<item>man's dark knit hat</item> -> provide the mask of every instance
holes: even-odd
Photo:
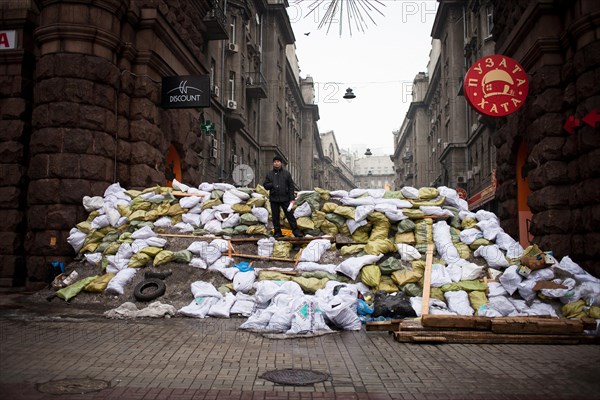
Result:
[[[278,161],[283,162],[283,160],[281,156],[277,155],[275,157],[274,155],[273,161]]]

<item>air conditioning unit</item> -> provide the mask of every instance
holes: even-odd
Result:
[[[210,157],[216,159],[218,156],[218,150],[215,148],[211,148],[210,151]]]
[[[232,156],[232,160],[233,164],[238,164],[238,156],[234,154]]]
[[[211,148],[213,149],[217,149],[218,147],[218,139],[214,138],[212,138],[211,144]]]
[[[234,43],[229,43],[227,48],[230,52],[234,52],[234,53],[238,52],[238,45]]]
[[[219,97],[220,93],[220,88],[218,86],[214,85],[211,89],[211,94],[215,97]]]
[[[433,118],[431,118],[430,123],[433,124],[435,123],[435,119]]]
[[[253,79],[252,77],[248,77],[246,81],[246,84],[251,86],[252,85],[254,84]]]
[[[475,175],[479,174],[480,170],[480,167],[478,165],[474,165],[476,166],[473,166],[473,174]]]
[[[472,124],[471,128],[471,132],[475,132],[477,130],[478,126],[478,125],[479,124],[475,123],[473,124]]]
[[[227,108],[233,110],[237,109],[237,102],[233,100],[228,100],[227,103]]]
[[[437,141],[438,144],[441,143],[441,138],[438,138]]]
[[[443,149],[446,149],[448,147],[449,143],[447,142],[443,142]]]
[[[457,183],[465,183],[466,181],[464,176],[457,176]]]
[[[471,170],[470,170],[468,171],[467,172],[467,179],[471,180],[473,178],[473,174]]]
[[[436,147],[432,148],[432,153],[435,153],[436,152],[436,148],[434,148]]]

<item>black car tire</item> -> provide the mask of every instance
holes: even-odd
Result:
[[[139,301],[145,302],[153,300],[163,295],[166,291],[166,285],[163,280],[154,278],[149,278],[151,279],[146,279],[137,284],[134,290],[134,297]]]

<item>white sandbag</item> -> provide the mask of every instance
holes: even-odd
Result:
[[[443,209],[439,206],[419,206],[419,208],[425,215],[430,216],[449,217],[453,217],[454,215],[450,210],[444,209]]]
[[[104,214],[102,214],[94,218],[90,224],[91,228],[97,230],[97,229],[101,229],[110,225],[108,217]]]
[[[322,264],[314,262],[304,261],[306,262],[298,262],[297,267],[296,265],[296,270],[300,272],[305,272],[324,271],[332,274],[336,274],[336,264]]]
[[[336,190],[334,191],[330,191],[329,193],[331,197],[338,198],[348,197],[349,196],[348,191],[342,190]]]
[[[200,215],[200,225],[204,225],[210,221],[215,219],[215,213],[218,211],[212,208],[210,208],[202,211]]]
[[[209,244],[217,248],[218,248],[221,253],[224,253],[228,251],[230,243],[228,240],[220,238],[214,238]]]
[[[291,325],[290,329],[285,334],[297,334],[310,333],[314,332],[313,324],[315,311],[317,307],[315,302],[311,300],[308,296],[306,296],[294,300],[290,308],[292,314]]]
[[[384,213],[388,212],[392,213],[398,210],[398,208],[394,205],[390,203],[380,203],[375,205],[374,209],[375,211]]]
[[[552,306],[552,304],[546,303],[539,300],[535,299],[529,308],[527,314],[531,316],[548,316],[556,318],[558,317],[556,310]]]
[[[273,315],[274,311],[273,309],[258,309],[251,315],[250,315],[246,321],[240,325],[240,329],[255,331],[259,331],[260,332],[265,330],[270,320]]]
[[[190,209],[196,206],[200,203],[202,202],[202,198],[198,196],[186,196],[179,199],[179,205],[184,209]]]
[[[582,282],[579,287],[579,292],[580,298],[584,299],[588,305],[593,306],[600,306],[600,284],[592,282]]]
[[[116,273],[124,269],[128,268],[129,258],[124,258],[117,255],[109,255],[105,257],[107,261],[106,272],[109,273]]]
[[[309,203],[308,202],[304,202],[294,210],[293,214],[296,219],[303,217],[310,217],[312,214],[312,210]]]
[[[480,257],[484,258],[489,266],[495,268],[504,268],[510,266],[504,254],[497,245],[493,244],[491,245],[481,246],[474,251],[473,255],[476,257]]]
[[[461,259],[457,249],[453,244],[450,232],[450,227],[446,221],[440,221],[433,224],[432,228],[433,234],[433,239],[435,243],[436,249],[441,259],[449,263],[455,262]]]
[[[107,203],[103,205],[104,213],[107,216],[109,224],[113,227],[117,227],[119,226],[119,222],[122,221],[122,217],[119,212],[112,204]]]
[[[408,244],[404,243],[399,243],[397,244],[396,244],[398,251],[402,261],[412,261],[420,259],[422,256],[418,250],[414,247]]]
[[[87,213],[88,212],[89,213],[95,210],[97,210],[103,208],[104,203],[104,199],[100,196],[94,196],[92,197],[88,196],[84,196],[83,199],[83,205]]]
[[[503,296],[507,297],[509,294],[508,292],[500,282],[488,282],[488,295],[489,297],[498,296]]]
[[[117,250],[116,257],[121,259],[125,259],[129,260],[135,253],[134,249],[132,248],[132,244],[125,242],[121,244]]]
[[[121,187],[119,181],[108,186],[104,193],[104,197],[108,197],[108,196],[112,195],[118,198],[130,198],[124,193],[125,191],[126,190]]]
[[[349,277],[353,280],[355,280],[363,266],[370,264],[375,264],[383,257],[383,253],[378,255],[367,255],[349,258],[343,261],[336,266],[336,271],[341,273]]]
[[[80,253],[79,252],[83,246],[87,236],[87,234],[83,232],[76,228],[72,228],[69,232],[69,237],[68,235],[67,241],[73,248],[76,253]]]
[[[472,316],[474,315],[474,311],[470,304],[467,292],[462,290],[457,291],[450,291],[443,293],[449,310],[455,312],[459,315]]]
[[[137,272],[137,268],[124,268],[119,271],[108,283],[104,293],[112,295],[122,295],[124,292],[124,288],[133,278]]]
[[[475,280],[480,278],[484,276],[484,267],[471,262],[465,261],[467,260],[462,260],[461,264],[462,272],[461,276],[461,280]]]
[[[462,211],[468,210],[468,205],[467,201],[461,198],[460,197],[455,189],[449,188],[445,186],[441,186],[437,188],[440,195],[441,196],[445,197],[445,204],[456,208]]]
[[[255,298],[258,305],[263,305],[269,303],[273,297],[279,294],[287,294],[293,296],[299,297],[304,295],[300,285],[292,281],[272,281],[269,280],[265,281],[261,281],[255,282],[254,287],[256,289]]]
[[[233,213],[234,211],[231,204],[219,204],[214,206],[213,205],[212,209],[224,213]]]
[[[243,201],[249,200],[250,199],[250,195],[249,194],[234,187],[234,188],[228,190],[228,192],[236,196],[242,200]]]
[[[374,207],[375,203],[374,199],[371,197],[362,197],[358,198],[346,197],[339,200],[342,205],[357,207],[363,205],[369,205]]]
[[[368,221],[364,220],[357,222],[354,220],[350,219],[346,219],[346,224],[348,227],[351,234],[352,234],[361,226],[363,226],[367,224],[367,222]]]
[[[490,266],[487,270],[488,276],[491,280],[497,280],[502,275],[502,271],[491,267]]]
[[[324,253],[331,248],[332,245],[330,240],[326,239],[316,239],[309,242],[302,252],[299,258],[299,262],[303,262],[307,261],[312,262],[319,262],[319,261]]]
[[[235,186],[231,184],[222,182],[216,182],[218,183],[214,183],[214,189],[216,190],[225,191],[223,192],[233,189],[235,189]]]
[[[382,199],[385,194],[386,190],[384,189],[366,189],[369,196],[373,197],[375,199]]]
[[[219,302],[220,298],[214,297],[199,297],[194,299],[190,304],[181,308],[177,312],[178,314],[190,317],[197,318],[205,318],[213,305]]]
[[[146,239],[145,240],[148,246],[158,247],[163,248],[167,243],[167,239],[156,236],[157,237],[150,237]]]
[[[507,316],[515,312],[516,309],[511,301],[507,297],[503,296],[490,296],[488,299],[488,307],[499,312],[503,316]]]
[[[221,222],[215,219],[208,222],[204,225],[204,229],[209,232],[214,233],[218,233],[222,232],[222,226]]]
[[[404,186],[400,191],[403,196],[407,199],[410,199],[414,200],[419,199],[419,192],[416,188],[408,186]]]
[[[438,299],[430,298],[429,301],[429,314],[442,315],[456,315],[456,313],[448,310],[446,303]],[[417,317],[421,317],[422,308],[422,304],[423,298],[419,296],[415,296],[409,298],[410,303],[417,316]]]
[[[212,317],[225,318],[230,318],[230,310],[235,302],[236,298],[232,293],[228,293],[223,297],[216,303],[211,306],[209,310],[208,315]]]
[[[222,254],[221,250],[217,246],[210,244],[209,244],[197,254],[208,264],[206,265],[211,265],[221,258]]]
[[[564,256],[561,260],[559,264],[554,267],[573,275],[572,276],[578,283],[587,282],[600,283],[600,279],[593,276],[583,269],[568,256]]]
[[[504,288],[508,293],[511,297],[519,287],[523,279],[521,275],[517,273],[518,265],[512,265],[506,268],[502,274],[498,279]]]
[[[268,221],[269,213],[267,209],[263,207],[258,207],[254,206],[251,211],[252,215],[254,215],[260,223],[264,224],[268,224]]]
[[[212,283],[204,281],[194,281],[190,286],[191,291],[194,298],[215,297],[219,299],[222,297],[222,294],[216,289]]]
[[[259,239],[257,243],[258,247],[257,254],[260,256],[268,256],[268,257],[272,256],[273,251],[276,240],[273,236],[268,238]]]
[[[384,213],[387,218],[393,223],[401,221],[408,218],[408,217],[404,215],[403,211],[399,209],[396,210],[392,212],[389,211]]]
[[[236,292],[246,293],[252,289],[256,278],[255,270],[251,270],[249,271],[236,273],[233,279],[233,287]]]
[[[222,227],[223,229],[228,228],[233,228],[240,224],[240,215],[237,213],[231,213],[222,223]]]
[[[402,199],[392,198],[382,198],[380,199],[375,199],[375,205],[384,204],[391,204],[398,208],[402,209],[403,208],[412,208],[412,204],[410,201]]]
[[[227,192],[224,192],[222,200],[224,204],[232,205],[234,204],[238,204],[243,202],[244,201],[234,194],[233,194],[229,191],[225,191]]]
[[[146,247],[148,247],[149,246],[146,240],[144,239],[135,239],[131,244],[131,251],[132,249],[133,253],[137,253],[139,252]]]
[[[497,221],[498,221],[498,218],[494,213],[481,209],[476,212],[475,213],[475,218],[479,221],[481,221],[493,219]]]
[[[509,235],[502,230],[496,234],[495,243],[497,245],[502,249],[506,251],[507,258],[512,259],[519,259],[523,255],[524,251],[522,247],[519,242],[518,242]]]
[[[134,239],[144,239],[152,237],[156,237],[157,235],[152,229],[150,226],[146,225],[132,233],[131,238]]]
[[[188,191],[190,187],[187,185],[180,182],[175,178],[172,181],[172,188],[177,191],[186,192]]]
[[[208,270],[220,272],[225,278],[229,280],[233,280],[235,275],[241,271],[237,268],[231,267],[233,260],[231,257],[223,256],[216,261],[211,265],[209,266]]]
[[[199,190],[211,193],[215,188],[213,183],[203,182],[198,186],[198,188]]]
[[[446,266],[446,272],[452,281],[453,282],[458,282],[461,280],[462,276],[462,261],[467,261],[466,260],[459,260],[455,263],[451,263]]]
[[[326,318],[330,321],[337,327],[344,330],[359,331],[362,327],[362,323],[357,314],[356,307],[357,300],[352,301],[347,298],[342,298],[338,296],[334,296],[334,299],[327,303],[319,303],[319,309],[324,312]]]
[[[207,269],[208,267],[207,263],[201,258],[197,257],[193,257],[189,264],[192,267],[200,269]]]
[[[254,299],[254,296],[239,292],[235,294],[236,300],[231,309],[230,310],[230,315],[241,315],[247,317],[253,314],[256,308],[256,303]]]
[[[154,222],[154,226],[157,227],[165,228],[170,227],[173,225],[172,222],[172,218],[168,216],[164,216],[162,217],[161,217]]]
[[[480,238],[483,238],[483,232],[480,230],[476,228],[468,228],[461,231],[460,231],[459,235],[460,241],[468,245],[472,244],[474,241]]]
[[[431,287],[440,287],[446,284],[452,283],[450,276],[446,273],[446,269],[443,265],[438,263],[434,263],[431,267]]]
[[[268,324],[265,329],[267,332],[274,333],[283,333],[287,331],[291,328],[293,315],[292,314],[289,305],[284,307],[277,307],[269,306],[269,308],[273,308],[273,314],[270,319]]]
[[[576,284],[575,280],[572,278],[567,278],[563,280],[561,279],[555,279],[551,282],[567,287],[566,288],[548,289],[543,289],[539,292],[543,295],[549,298],[555,298],[572,297],[574,294],[573,289]]]
[[[83,255],[85,256],[86,262],[94,266],[99,266],[101,261],[102,261],[102,253],[88,253]]]
[[[351,189],[348,193],[348,197],[355,198],[361,197],[362,196],[368,193],[366,189],[354,188],[355,189]]]
[[[536,293],[533,289],[533,288],[537,283],[537,281],[530,279],[524,279],[518,286],[518,291],[520,296],[526,301],[531,301],[536,297]]]
[[[546,281],[551,280],[555,278],[555,274],[552,268],[543,268],[541,269],[532,271],[527,278],[530,279],[538,281]]]
[[[479,221],[476,225],[482,232],[485,239],[492,241],[496,240],[496,237],[502,230],[497,219],[489,218],[491,219],[486,219]]]

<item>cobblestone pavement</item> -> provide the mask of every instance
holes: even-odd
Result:
[[[271,339],[261,335],[238,330],[241,319],[195,319],[183,318],[125,321],[104,319],[98,316],[39,315],[13,310],[8,314],[0,311],[0,399],[326,399],[600,399],[600,345],[518,345],[404,344],[396,342],[387,332],[341,332],[312,338],[292,339]],[[273,383],[260,377],[267,371],[287,368],[315,370],[329,374],[329,380],[309,386],[286,386]],[[39,392],[38,384],[61,379],[89,379],[106,381],[111,387],[91,393],[55,395]]]

